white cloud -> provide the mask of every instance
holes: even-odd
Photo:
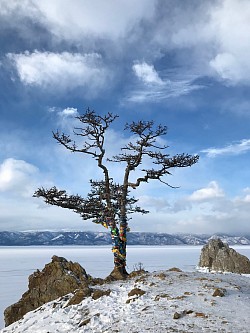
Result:
[[[135,74],[143,83],[148,84],[155,84],[160,85],[165,84],[159,76],[153,65],[150,65],[145,62],[141,62],[143,63],[137,63],[132,66],[132,68]]]
[[[210,25],[216,27],[214,39],[217,43],[216,53],[215,57],[211,60],[210,64],[215,70],[221,78],[227,80],[230,84],[245,83],[250,84],[250,46],[249,42],[250,34],[250,2],[247,0],[223,0],[219,6],[214,6],[211,15],[211,20]]]
[[[76,0],[72,1],[58,0],[45,0],[41,1],[37,0],[24,0],[21,2],[17,0],[1,0],[1,7],[2,15],[13,15],[13,20],[20,15],[25,16],[42,23],[51,31],[53,35],[61,39],[76,40],[81,40],[84,35],[92,34],[104,37],[118,38],[124,35],[131,27],[135,23],[144,18],[150,18],[154,12],[155,1],[149,0],[138,1],[128,0],[111,0],[107,1],[97,0]]]
[[[7,158],[9,159],[4,160],[2,164],[0,164],[0,192],[10,192],[17,193],[23,196],[28,196],[33,194],[32,189],[33,191],[32,185],[34,185],[33,180],[38,171],[36,167],[22,160],[18,160],[11,158]]]
[[[161,211],[165,211],[170,205],[165,197],[156,197],[145,195],[142,196],[138,197],[139,201],[138,203],[142,208],[147,207],[147,209],[151,211],[152,209],[156,211],[157,212]]]
[[[158,102],[166,99],[188,94],[192,91],[197,89],[201,89],[203,87],[200,85],[193,84],[193,78],[172,81],[165,77],[165,75],[161,78],[159,74],[156,70],[153,65],[149,65],[144,61],[135,63],[132,67],[133,72],[140,82],[136,86],[136,88],[129,93],[124,99],[125,102],[139,103],[152,102]]]
[[[243,198],[243,200],[244,202],[249,203],[250,203],[250,194],[249,194],[247,195]]]
[[[69,107],[66,108],[62,110],[58,108],[57,109],[57,115],[58,117],[57,122],[60,127],[62,130],[66,130],[68,132],[73,136],[73,129],[78,126],[77,125],[79,121],[77,120],[76,119],[76,118],[79,114],[77,108]]]
[[[69,90],[80,87],[84,87],[88,92],[94,94],[96,90],[103,88],[109,75],[110,75],[107,70],[103,65],[101,56],[97,53],[83,54],[76,53],[72,54],[68,52],[59,53],[43,52],[36,51],[32,53],[27,52],[19,54],[10,53],[6,56],[15,64],[20,80],[25,84],[28,85],[41,87],[47,89],[53,88],[55,90]]]
[[[54,185],[48,178],[52,177],[51,172],[49,175],[40,171],[33,165],[23,160],[18,160],[10,158],[3,161],[0,165],[0,230],[42,230],[61,229],[65,228],[79,230],[94,230],[98,229],[95,224],[88,222],[83,222],[79,215],[75,214],[67,209],[63,209],[58,207],[50,206],[44,203],[42,199],[38,198],[33,198],[33,193],[39,186],[43,186],[49,188]],[[79,178],[76,174],[76,180],[79,190],[79,182],[86,183],[86,180],[82,181],[81,177],[82,173],[82,164],[74,165],[69,165],[67,158],[62,161],[62,156],[54,152],[54,158],[49,161],[57,168],[56,172],[62,175],[60,168],[61,165],[66,164],[65,174],[69,177],[69,173],[75,173],[79,172]],[[87,167],[83,174],[90,178],[90,176]],[[75,185],[72,180],[71,189]],[[54,163],[56,159],[59,160],[58,164]]]
[[[60,230],[64,229],[73,230],[91,230],[102,231],[102,228],[93,223],[82,220],[79,215],[72,212],[67,209],[63,209],[59,207],[45,205],[41,199],[29,197],[25,198],[19,196],[18,200],[5,196],[0,198],[0,209],[1,213],[0,218],[0,230],[16,231],[23,230]]]
[[[57,114],[58,116],[63,118],[76,117],[78,114],[78,109],[73,107],[68,107],[64,109],[62,109],[58,107],[49,107],[48,110],[48,112],[52,112]]]
[[[84,2],[80,0],[75,0],[70,2],[57,0],[52,1],[48,0],[41,1],[33,1],[40,9],[42,13],[46,16],[48,23],[47,23],[54,33],[61,37],[70,39],[77,37],[78,40],[80,36],[90,33],[104,36],[115,37],[122,36],[131,26],[133,24],[142,18],[151,17],[154,11],[154,1],[148,0],[138,1],[136,2],[132,0],[111,0],[107,1],[97,0],[85,0]]]
[[[250,204],[249,189],[243,190],[243,194],[232,198],[228,197],[220,187],[217,182],[213,181],[206,188],[195,191],[192,196],[192,201],[190,197],[185,197],[176,196],[174,200],[169,201],[170,205],[162,210],[154,210],[145,216],[134,216],[131,225],[133,231],[141,230],[142,223],[144,231],[155,231],[173,233],[181,232],[186,233],[224,233],[237,235],[242,234],[246,235],[250,233],[249,217],[250,211]]]
[[[215,157],[217,156],[229,154],[230,155],[236,155],[248,152],[250,149],[250,139],[244,139],[237,143],[231,144],[222,148],[210,148],[202,150],[201,152],[206,153],[208,157]]]
[[[241,81],[242,79],[246,79],[248,75],[247,73],[238,61],[232,54],[228,53],[220,53],[212,60],[210,62],[211,67],[214,68],[222,79],[228,80],[231,82],[237,83]]]
[[[78,115],[78,113],[77,108],[68,107],[65,109],[63,109],[62,113],[61,111],[62,116],[66,117],[70,117],[74,116],[74,117]]]
[[[70,2],[57,0],[51,1],[25,0],[21,2],[16,0],[1,0],[1,15],[8,18],[8,22],[12,22],[24,29],[23,19],[27,17],[47,30],[51,34],[53,42],[65,40],[89,50],[99,48],[99,43],[111,42],[113,49],[109,47],[108,54],[115,52],[119,56],[130,49],[135,55],[134,59],[145,56],[151,63],[175,49],[177,62],[174,66],[174,71],[182,74],[190,72],[194,73],[198,76],[216,76],[232,84],[243,83],[250,84],[250,63],[249,59],[250,49],[249,39],[250,35],[250,2],[246,0],[211,0],[199,3],[191,1],[183,3],[169,0],[162,2],[155,0],[132,1],[116,0],[103,1],[99,0],[75,0]],[[145,61],[146,67],[136,69],[141,78],[149,83],[160,83],[162,79]],[[27,81],[32,81],[33,74],[29,73],[26,77]],[[26,38],[30,38],[30,34],[26,34]]]
[[[222,189],[221,189],[216,181],[211,181],[206,188],[204,188],[197,190],[191,194],[188,198],[188,200],[193,201],[205,201],[213,199],[218,198],[224,197],[224,193]]]
[[[167,80],[164,84],[145,85],[141,86],[135,89],[128,93],[126,97],[124,98],[124,102],[140,103],[151,102],[159,102],[166,99],[171,98],[175,98],[184,95],[186,95],[195,90],[203,88],[203,86],[195,84],[192,84],[192,81],[184,81],[186,80],[178,81],[171,81]]]
[[[1,7],[0,16],[5,17],[9,17],[16,16],[16,20],[12,20],[14,21],[14,22],[9,22],[15,24],[15,22],[16,21],[19,21],[19,18],[26,17],[30,17],[34,20],[41,20],[43,16],[37,7],[33,1],[29,0],[22,0],[21,2],[18,0],[10,0],[12,1],[6,0],[1,0],[0,9]]]
[[[181,232],[186,233],[218,233],[220,232],[230,234],[249,234],[250,232],[249,220],[250,208],[250,202],[249,189],[243,190],[243,195],[233,198],[229,198],[219,186],[217,182],[214,181],[209,183],[207,187],[196,191],[188,197],[181,197],[171,203],[170,209],[167,208],[164,212],[154,212],[154,214],[149,214],[145,217],[137,217],[135,222],[144,220],[154,225],[155,230],[164,231],[171,233]],[[145,228],[151,228],[145,224]]]
[[[180,71],[183,73],[190,70],[201,76],[207,76],[218,77],[227,84],[235,85],[238,84],[250,84],[250,46],[249,42],[250,34],[250,2],[247,0],[218,0],[214,1],[204,1],[199,3],[190,1],[180,5],[176,2],[165,1],[161,8],[162,14],[159,13],[158,22],[154,22],[153,29],[153,38],[155,42],[161,49],[166,51],[173,50],[178,53]]]

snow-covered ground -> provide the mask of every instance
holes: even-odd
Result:
[[[87,273],[95,277],[106,277],[113,270],[113,256],[110,246],[53,246],[33,246],[29,247],[0,247],[0,329],[4,327],[3,312],[6,307],[18,301],[23,293],[28,289],[28,276],[38,269],[43,269],[44,265],[50,262],[53,255],[61,256],[74,262],[78,262],[86,269]],[[128,271],[132,271],[135,264],[141,261],[145,269],[150,271],[164,269],[177,266],[184,270],[194,270],[198,262],[201,247],[191,246],[128,246]],[[249,250],[250,255],[250,246]]]
[[[193,272],[159,271],[121,282],[115,282],[106,285],[95,287],[106,290],[111,289],[110,295],[103,296],[95,300],[91,297],[84,299],[80,304],[67,306],[68,301],[72,294],[60,300],[50,302],[36,310],[25,315],[23,319],[0,331],[2,333],[61,333],[68,332],[103,333],[128,332],[132,333],[157,332],[188,332],[197,333],[206,332],[249,333],[250,321],[250,277],[233,274],[217,274]],[[223,297],[213,295],[217,288],[223,293]],[[129,296],[130,292],[136,288],[140,290],[133,296]]]

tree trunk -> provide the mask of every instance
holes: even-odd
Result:
[[[127,239],[126,241],[127,225],[126,218],[122,220],[121,219],[120,227],[120,231],[118,228],[115,223],[110,226],[111,231],[112,245],[112,251],[114,254],[114,270],[120,274],[121,276],[125,278],[128,274],[126,270],[126,249]]]

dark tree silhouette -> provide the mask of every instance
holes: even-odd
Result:
[[[130,189],[135,189],[143,183],[147,183],[152,180],[157,180],[168,186],[172,187],[166,180],[164,176],[171,175],[171,169],[178,168],[188,167],[198,162],[199,156],[186,154],[179,154],[172,156],[166,153],[168,146],[162,146],[157,143],[159,138],[166,135],[167,131],[167,127],[161,125],[155,126],[153,121],[139,121],[126,124],[125,129],[131,133],[135,139],[125,146],[121,148],[121,153],[109,159],[105,159],[105,135],[107,130],[110,126],[119,116],[109,113],[103,116],[99,115],[94,111],[88,109],[85,113],[76,117],[80,123],[80,127],[74,128],[74,135],[82,140],[81,146],[66,133],[53,132],[54,139],[68,150],[73,152],[92,156],[97,162],[97,166],[103,170],[103,179],[99,181],[90,180],[90,184],[91,190],[85,199],[79,195],[68,195],[65,190],[60,190],[55,187],[49,189],[39,188],[34,194],[35,197],[42,197],[46,203],[69,209],[79,214],[85,220],[91,220],[95,223],[102,224],[105,228],[110,228],[113,245],[112,250],[114,254],[114,272],[118,272],[123,276],[127,274],[126,269],[126,235],[129,230],[128,225],[128,214],[136,212],[144,214],[149,213],[135,204],[139,201],[130,195]],[[124,163],[124,169],[120,183],[115,183],[109,173],[107,162]],[[136,179],[132,182],[130,177],[132,172],[139,168],[146,159],[150,160],[153,167],[149,168],[141,168],[140,172],[141,176]]]

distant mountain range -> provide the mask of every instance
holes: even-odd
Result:
[[[109,232],[76,232],[44,231],[14,232],[4,231],[0,233],[0,246],[20,246],[43,245],[47,246],[58,245],[106,245],[111,244],[111,238]],[[250,245],[250,235],[244,236],[237,236],[222,234],[209,235],[181,234],[153,233],[139,232],[128,232],[128,245],[196,245],[204,245],[212,238],[219,238],[230,245]]]

